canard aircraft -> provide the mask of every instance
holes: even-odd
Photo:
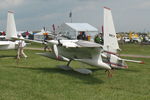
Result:
[[[89,74],[93,72],[92,71],[87,69],[76,69],[69,66],[71,62],[71,61],[75,60],[84,63],[101,68],[105,69],[108,71],[108,75],[111,76],[110,70],[114,68],[128,68],[127,64],[124,62],[127,61],[135,62],[140,63],[144,63],[141,61],[129,60],[120,58],[117,54],[117,51],[120,50],[117,39],[115,29],[111,12],[111,9],[106,7],[104,7],[104,45],[101,45],[93,42],[80,40],[51,40],[47,41],[49,46],[52,47],[53,58],[54,57],[59,60],[64,60],[68,62],[66,66],[61,66],[62,69],[69,70],[74,70],[81,73],[85,74]],[[52,56],[49,54],[48,53],[44,54],[41,53],[41,55],[48,56]]]
[[[20,50],[20,47],[24,47],[26,44],[26,43],[20,40],[15,40],[19,38],[22,39],[24,38],[20,35],[20,37],[18,37],[16,27],[14,16],[14,13],[10,11],[8,11],[7,20],[7,21],[6,36],[0,36],[5,39],[0,40],[0,50],[5,50],[16,49]],[[18,52],[20,52],[19,50]]]

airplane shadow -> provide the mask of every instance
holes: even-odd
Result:
[[[89,85],[92,84],[90,85],[95,84],[100,84],[105,83],[103,81],[98,78],[95,77],[91,74],[86,75],[84,74],[79,73],[72,70],[66,71],[62,69],[55,67],[57,68],[39,68],[25,67],[18,67],[20,66],[14,68],[18,68],[30,70],[34,70],[40,72],[38,71],[45,73],[51,73],[49,74],[54,73],[58,73],[69,76],[70,77],[77,78],[83,81],[82,83],[89,84]]]

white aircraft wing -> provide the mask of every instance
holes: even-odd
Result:
[[[0,38],[5,38],[7,36],[0,36]]]
[[[92,42],[87,41],[83,41],[79,40],[80,41],[75,42],[78,46],[83,47],[89,47],[87,48],[93,47],[91,48],[95,47],[94,48],[98,47],[102,47],[102,45]]]
[[[133,60],[127,59],[123,59],[124,61],[137,63],[144,64],[144,62],[143,61]]]
[[[0,46],[9,45],[10,44],[9,41],[0,41]]]
[[[102,47],[100,44],[95,43],[87,41],[79,41],[81,40],[77,41],[79,40],[75,41],[67,40],[64,42],[65,41],[60,41],[61,45],[59,46],[58,44],[58,51],[60,55],[71,59],[87,59],[91,58],[95,55],[99,54]]]
[[[62,56],[72,59],[90,59],[94,56],[93,55],[99,54],[99,51],[101,51],[97,48],[92,47],[94,48],[81,47],[83,48],[65,48],[63,47],[59,48],[58,46],[59,50],[59,54]]]
[[[92,42],[88,41],[78,40],[52,40],[48,41],[49,45],[59,45],[59,44],[65,47],[70,48],[83,47],[89,47],[87,48],[94,47],[102,47],[102,45]]]

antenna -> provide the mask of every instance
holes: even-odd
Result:
[[[71,22],[72,24],[72,11],[70,11],[69,16]]]

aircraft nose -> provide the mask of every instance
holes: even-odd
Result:
[[[100,64],[103,68],[107,70],[111,70],[111,68],[108,64],[101,62],[101,64]]]

